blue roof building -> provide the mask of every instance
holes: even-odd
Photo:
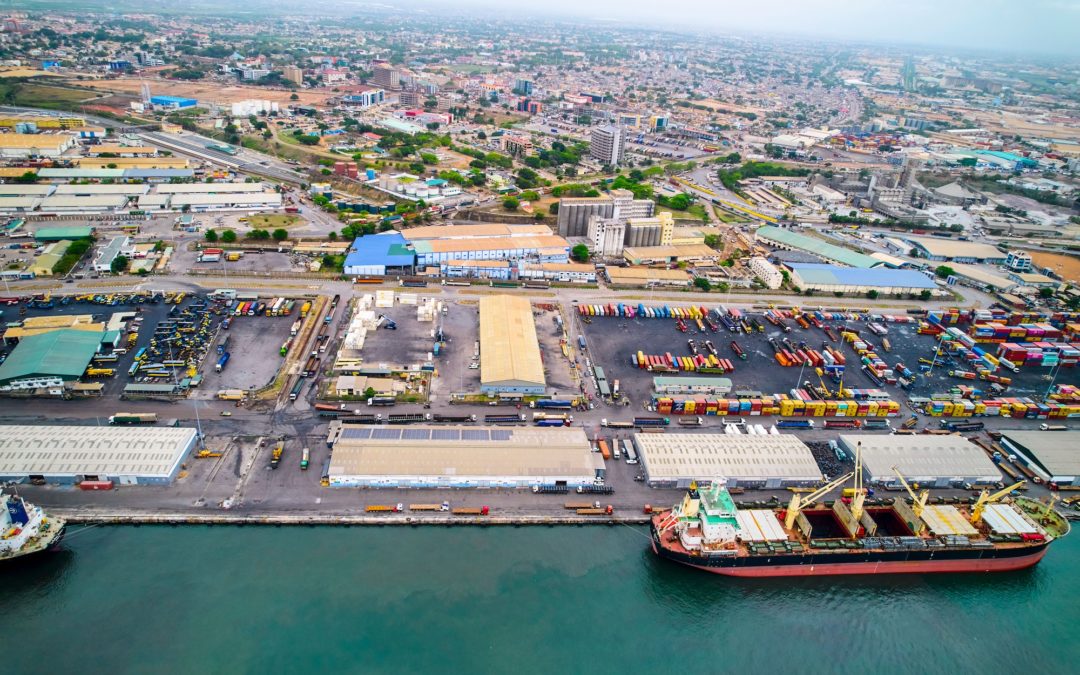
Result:
[[[197,100],[190,98],[171,96],[154,96],[149,100],[152,105],[170,109],[181,109],[197,106]]]
[[[872,290],[884,295],[900,295],[912,293],[920,293],[924,290],[935,290],[937,286],[930,277],[920,271],[883,268],[863,269],[827,264],[801,263],[785,263],[791,271],[792,283],[799,288],[825,292],[836,292],[862,294]]]
[[[345,274],[356,276],[367,275],[383,276],[390,272],[411,272],[415,266],[416,256],[400,232],[392,231],[355,238],[351,248],[352,252],[347,255],[344,265]]]

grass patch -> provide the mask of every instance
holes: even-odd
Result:
[[[51,109],[66,110],[72,109],[76,105],[88,99],[98,98],[97,92],[31,83],[15,82],[0,83],[0,100],[9,101],[14,105]]]
[[[276,229],[280,228],[287,229],[290,227],[303,224],[303,219],[299,216],[288,214],[255,214],[247,217],[247,225],[255,229]]]

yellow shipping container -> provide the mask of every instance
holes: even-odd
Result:
[[[784,400],[780,402],[780,416],[792,416],[794,409],[794,402],[790,400]]]
[[[870,401],[868,405],[868,409],[866,415],[868,417],[877,416],[879,404],[875,401]]]
[[[953,402],[944,402],[942,412],[942,416],[953,416]]]

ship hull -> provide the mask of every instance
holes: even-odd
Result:
[[[728,576],[757,578],[892,574],[1006,572],[1028,568],[1038,563],[1045,555],[1049,541],[1019,548],[995,549],[970,549],[926,551],[866,551],[845,553],[831,552],[744,556],[721,556],[706,558],[669,550],[663,546],[654,528],[651,547],[659,557],[707,572]]]
[[[61,526],[53,539],[46,544],[34,547],[28,550],[24,550],[0,558],[0,564],[7,562],[12,563],[16,561],[24,561],[49,551],[54,551],[59,548],[66,532],[66,524]]]

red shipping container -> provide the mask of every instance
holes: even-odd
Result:
[[[101,481],[87,481],[85,480],[79,483],[79,488],[82,490],[92,491],[103,490],[111,490],[113,487],[113,483],[111,480]]]

